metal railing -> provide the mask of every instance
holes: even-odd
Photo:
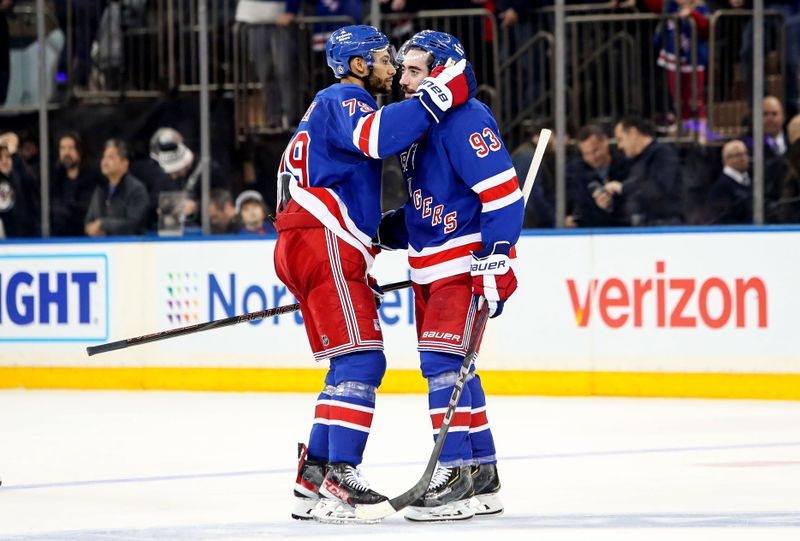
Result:
[[[711,15],[709,29],[708,110],[708,127],[721,137],[737,137],[746,133],[748,128],[743,122],[751,113],[750,98],[753,89],[749,87],[747,73],[752,70],[752,66],[745,65],[741,52],[748,33],[747,28],[752,25],[752,10],[718,10]],[[766,91],[784,101],[784,80],[786,76],[786,51],[784,22],[783,13],[766,10],[764,14],[765,22],[769,21],[774,24],[765,24],[765,45]]]
[[[334,83],[336,79],[327,64],[324,53],[320,49],[320,43],[323,48],[329,29],[355,23],[350,17],[341,16],[337,17],[297,17],[291,26],[295,49],[280,51],[264,51],[264,55],[291,54],[292,76],[290,80],[259,80],[255,63],[274,60],[257,56],[250,46],[255,32],[261,29],[276,28],[274,23],[251,24],[237,23],[233,26],[233,88],[235,119],[235,132],[240,140],[246,139],[250,134],[286,131],[284,126],[270,126],[265,123],[269,107],[277,106],[267,102],[266,85],[280,85],[279,92],[293,92],[299,103],[291,118],[287,118],[289,127],[296,125],[303,110],[310,102],[317,91]]]

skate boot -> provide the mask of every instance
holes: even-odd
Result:
[[[305,444],[298,443],[298,472],[294,489],[295,505],[294,509],[291,515],[293,519],[302,520],[309,520],[313,518],[311,512],[320,499],[318,494],[320,486],[324,479],[326,462],[312,460],[307,457],[307,448]]]
[[[471,466],[471,474],[476,498],[472,501],[476,516],[482,516],[499,515],[503,513],[504,509],[502,502],[498,494],[501,486],[497,470],[496,464],[479,464]],[[475,500],[477,500],[477,506]]]
[[[453,521],[471,519],[476,512],[470,505],[470,501],[474,493],[472,477],[468,466],[446,468],[439,465],[432,478],[427,491],[421,498],[411,504],[405,516],[408,520],[416,522]]]
[[[370,489],[368,483],[359,469],[351,464],[345,463],[329,463],[327,469],[327,473],[319,489],[320,500],[312,512],[313,517],[321,522],[330,523],[362,523],[377,522],[380,520],[370,521],[355,518],[355,508],[360,505],[376,504],[387,500],[386,497]]]

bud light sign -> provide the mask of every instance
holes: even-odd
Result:
[[[0,255],[0,341],[85,341],[108,340],[108,260],[105,254],[37,254],[33,255]]]

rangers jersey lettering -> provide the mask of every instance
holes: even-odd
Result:
[[[319,92],[314,98],[282,156],[279,173],[290,172],[296,182],[290,183],[290,192],[293,199],[311,213],[340,238],[361,251],[370,264],[372,260],[371,240],[376,234],[381,215],[380,200],[381,157],[395,154],[408,147],[431,123],[431,117],[417,99],[408,100],[379,109],[373,97],[363,88],[355,84],[336,84]]]
[[[400,162],[410,197],[403,209],[409,242],[408,250],[412,281],[423,284],[469,271],[472,253],[501,240],[515,245],[522,226],[524,207],[523,198],[511,159],[500,138],[498,128],[489,108],[474,98],[449,114],[444,121],[430,128],[425,138],[415,143],[400,155]]]

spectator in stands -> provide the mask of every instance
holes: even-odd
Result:
[[[33,107],[38,104],[39,96],[38,56],[36,14],[36,0],[14,0],[15,9],[8,13],[8,22],[10,45],[10,77],[4,107]],[[59,59],[65,43],[65,33],[58,27],[53,0],[45,0],[45,62],[47,74],[44,91],[48,99],[51,97],[55,84],[55,75]]]
[[[150,206],[147,191],[143,183],[129,173],[129,154],[127,144],[119,139],[110,139],[105,144],[101,165],[101,169],[106,181],[95,189],[85,220],[85,231],[88,236],[95,237],[121,235],[143,234],[145,230],[147,215]]]
[[[741,140],[731,140],[724,145],[722,151],[722,159],[724,167],[721,175],[711,187],[708,194],[707,202],[708,212],[708,224],[737,224],[752,223],[752,183],[748,172],[749,164],[748,148]]]
[[[276,130],[289,131],[290,127],[296,124],[299,118],[298,94],[290,82],[294,79],[297,52],[296,48],[297,38],[293,23],[300,9],[300,0],[238,0],[235,19],[248,25],[247,30],[250,58],[255,67],[257,77],[260,83],[267,130]]]
[[[589,124],[579,130],[576,137],[580,154],[569,161],[566,168],[566,178],[568,197],[568,217],[565,225],[584,227],[610,227],[628,225],[622,212],[624,200],[624,196],[613,197],[604,187],[611,180],[625,179],[628,172],[628,162],[620,152],[611,152],[607,134],[599,125]]]
[[[555,224],[555,139],[553,136],[550,140],[531,191],[530,201],[525,210],[524,228],[552,228]],[[523,187],[531,164],[541,129],[544,125],[535,125],[532,130],[529,141],[522,144],[511,153],[513,167],[517,172],[521,188]]]
[[[771,213],[775,216],[778,223],[800,223],[800,139],[793,141],[787,154],[787,170],[785,175],[782,180],[780,197],[774,206],[774,211]]]
[[[649,122],[639,117],[625,117],[617,123],[614,130],[618,147],[630,161],[630,171],[623,181],[612,180],[605,184],[605,189],[614,196],[624,195],[623,214],[627,222],[633,226],[656,225],[673,225],[682,223],[682,184],[677,154],[672,147],[655,141],[653,129]]]
[[[58,154],[58,162],[50,181],[51,231],[52,236],[82,236],[84,232],[84,222],[92,196],[96,188],[101,182],[100,174],[98,170],[88,164],[84,157],[83,140],[77,132],[67,132],[60,137],[57,142]]]
[[[12,151],[5,140],[0,140],[0,239],[14,237],[31,237],[36,235],[32,206],[29,201],[28,195],[22,186],[20,176],[13,166]]]
[[[277,233],[271,223],[267,221],[268,213],[264,200],[261,194],[254,190],[245,190],[236,198],[235,207],[236,212],[242,225],[239,233],[262,234],[272,234]]]
[[[793,143],[800,139],[800,114],[793,117],[787,125],[787,135],[790,147]]]
[[[783,106],[779,99],[774,96],[766,96],[763,101],[763,128],[765,141],[764,150],[765,163],[775,158],[783,156],[788,151],[788,139],[784,125],[785,121],[785,116]]]
[[[227,234],[239,232],[241,227],[230,191],[226,189],[216,188],[211,191],[209,205],[209,215],[212,234]]]
[[[702,121],[706,119],[705,102],[705,72],[708,62],[709,9],[700,0],[667,0],[666,13],[670,15],[677,15],[680,21],[677,26],[674,19],[668,19],[664,25],[665,31],[658,31],[655,37],[656,46],[660,48],[657,64],[668,71],[668,85],[673,105],[680,109],[681,121],[687,121],[696,115]],[[664,9],[664,0],[644,0],[650,11],[661,13]],[[697,65],[693,67],[692,48],[692,36],[696,36]],[[691,18],[694,22],[695,34],[692,30],[692,24],[687,21]],[[680,101],[677,103],[678,85],[680,85]],[[694,100],[694,90],[698,96],[695,104]],[[696,89],[692,81],[696,78],[697,84]],[[676,37],[679,48],[676,52]]]
[[[0,135],[0,144],[7,146],[11,155],[13,171],[19,188],[25,199],[25,206],[30,212],[29,216],[32,226],[31,236],[39,236],[41,232],[41,191],[39,169],[39,151],[37,139],[30,132],[21,132],[21,137],[12,131]]]

